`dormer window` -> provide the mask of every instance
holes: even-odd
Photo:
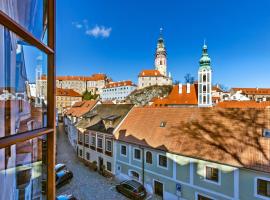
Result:
[[[160,124],[160,127],[165,127],[167,122],[166,121],[162,121]]]
[[[263,137],[270,138],[270,129],[263,129]]]

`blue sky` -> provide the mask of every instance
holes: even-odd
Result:
[[[270,87],[270,17],[269,13],[270,7],[270,0],[264,0],[257,1],[251,0],[202,0],[111,0],[58,0],[57,5],[57,75],[89,75],[93,73],[106,73],[116,81],[129,79],[137,82],[137,75],[143,69],[154,69],[154,54],[160,26],[164,29],[163,33],[168,55],[168,69],[172,74],[174,80],[184,81],[184,74],[190,73],[197,78],[198,61],[201,55],[201,48],[206,38],[213,69],[213,82],[223,84],[229,87]]]

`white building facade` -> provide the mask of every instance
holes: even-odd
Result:
[[[102,101],[115,100],[120,100],[118,101],[125,100],[127,96],[131,93],[137,88],[135,84],[134,84],[130,81],[122,81],[120,82],[113,82],[108,84],[102,89],[101,98]]]

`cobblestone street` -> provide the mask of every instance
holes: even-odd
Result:
[[[66,164],[67,168],[73,172],[74,177],[70,183],[62,187],[57,190],[57,195],[62,194],[72,194],[80,200],[123,200],[127,198],[117,192],[115,188],[116,183],[112,180],[107,179],[100,175],[96,172],[92,171],[85,166],[78,159],[75,152],[69,143],[68,138],[64,131],[63,125],[59,123],[59,127],[57,129],[57,163],[62,163]]]

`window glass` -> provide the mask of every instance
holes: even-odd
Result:
[[[141,151],[138,149],[134,149],[134,157],[135,159],[139,159],[140,161],[141,157]]]
[[[218,174],[219,176],[218,172],[218,169],[216,168],[214,168],[206,166],[206,179],[209,180],[213,181],[218,182],[219,179]]]
[[[149,151],[147,151],[146,154],[146,163],[151,164],[152,164],[152,153]]]
[[[121,153],[122,155],[126,155],[126,146],[122,145],[121,148]]]
[[[103,148],[102,139],[103,138],[98,138],[97,141],[97,147],[99,148]]]
[[[109,171],[113,170],[111,168],[111,163],[109,162],[107,162],[107,170]]]
[[[0,137],[2,137],[24,132],[42,128],[47,126],[47,83],[45,79],[47,72],[47,55],[36,48],[26,43],[10,31],[2,26],[0,26]]]
[[[159,155],[159,166],[166,167],[167,167],[167,157],[163,155]]]
[[[3,0],[1,1],[0,2],[0,10],[2,11],[15,21],[18,23],[39,40],[46,44],[47,42],[47,33],[46,29],[47,25],[47,8],[46,10],[47,4],[47,0],[11,0],[13,1],[7,0]]]
[[[46,162],[46,158],[47,144],[46,135],[39,137],[35,138],[9,146],[0,150],[0,200],[4,199],[7,200],[11,199],[16,200],[24,198],[23,199],[45,199],[45,191],[45,182],[47,178],[46,168],[47,170]]]
[[[257,182],[257,194],[268,197],[270,197],[270,181],[265,180],[261,179],[258,179]]]
[[[112,151],[112,141],[110,140],[106,140],[106,150],[110,152]]]
[[[96,146],[96,137],[94,136],[92,136],[91,143],[92,146]]]

